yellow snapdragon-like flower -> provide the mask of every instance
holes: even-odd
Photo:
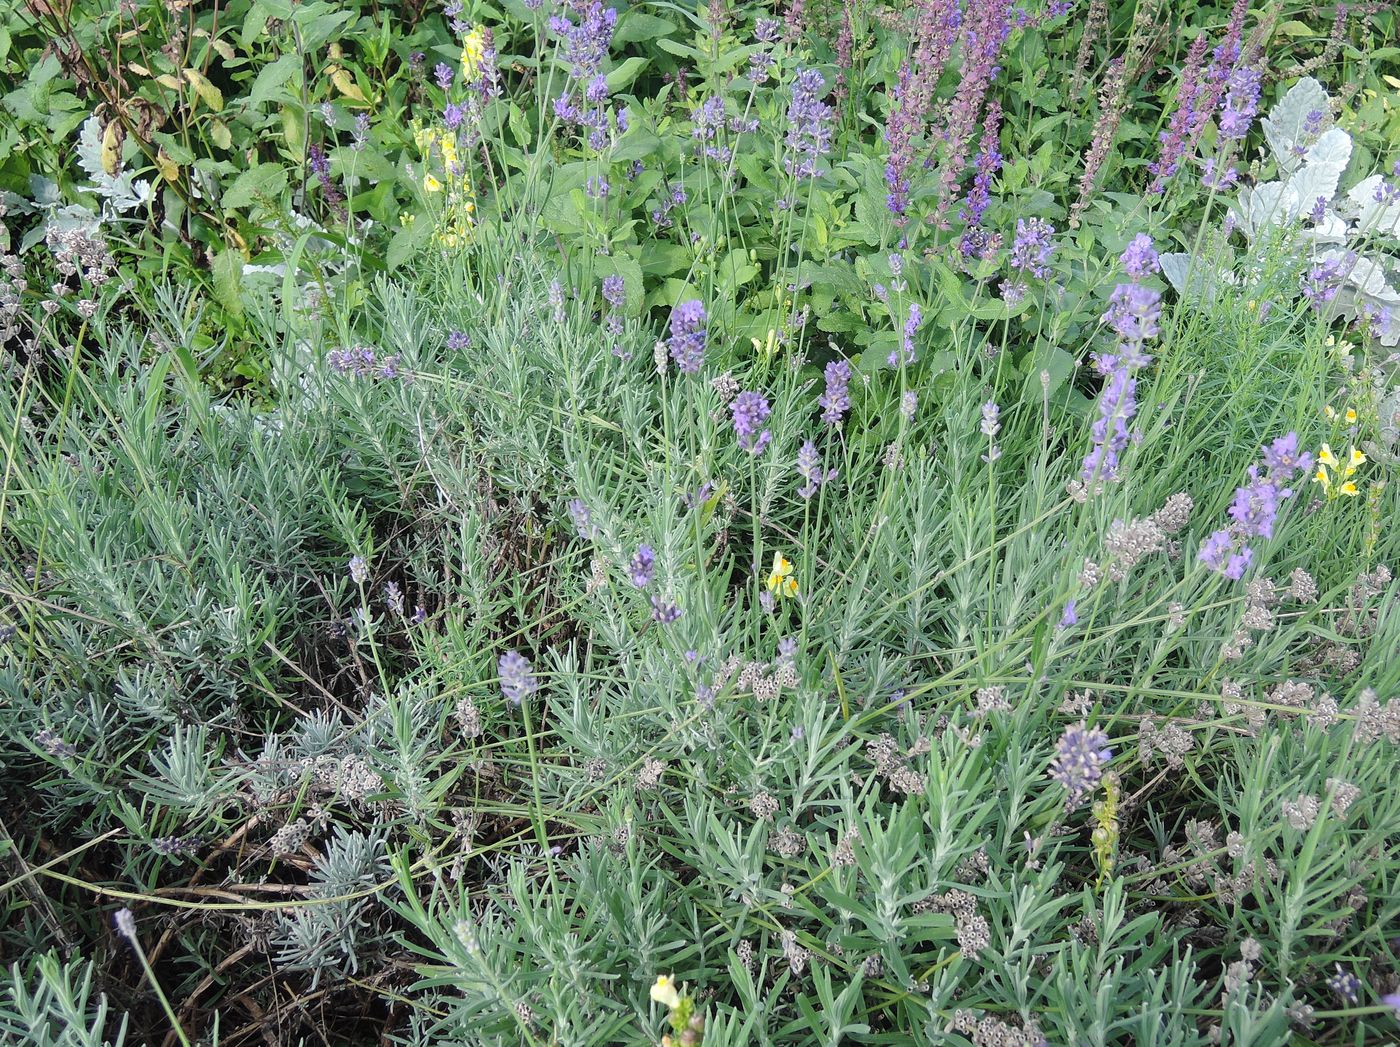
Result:
[[[670,1009],[673,1009],[680,1005],[681,998],[673,980],[668,976],[662,975],[657,977],[655,984],[650,989],[650,999]]]
[[[1339,497],[1355,497],[1360,493],[1357,485],[1349,479],[1368,459],[1366,455],[1354,446],[1348,449],[1345,467],[1337,458],[1328,445],[1323,443],[1318,458],[1319,466],[1312,480],[1321,486],[1329,500]],[[1334,487],[1330,469],[1339,471],[1342,482]]]
[[[775,552],[772,569],[767,580],[767,589],[782,599],[794,597],[798,594],[798,582],[794,574],[794,568],[791,562],[784,558],[781,553]]]
[[[485,57],[486,34],[484,28],[478,25],[473,28],[464,39],[461,59],[463,79],[469,83],[477,79],[480,70]]]
[[[1329,420],[1334,421],[1339,417],[1343,417],[1345,421],[1348,425],[1355,424],[1358,419],[1358,412],[1353,408],[1347,408],[1344,412],[1340,413],[1334,408],[1329,405],[1324,408],[1325,415]]]
[[[441,181],[431,174],[425,174],[423,181],[423,187],[426,192],[435,193],[440,192],[443,188]]]

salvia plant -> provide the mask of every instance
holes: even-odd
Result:
[[[926,0],[911,5],[463,3],[377,15],[356,5],[235,0],[217,11],[145,4],[7,13],[0,62],[36,60],[3,104],[7,221],[0,298],[6,390],[0,396],[0,875],[3,1039],[40,1044],[202,1043],[1200,1045],[1387,1043],[1400,1036],[1395,765],[1400,738],[1400,610],[1396,582],[1396,146],[1393,9]]]

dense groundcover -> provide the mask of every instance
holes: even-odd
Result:
[[[1395,580],[1400,397],[1400,28],[1391,5],[965,0],[759,4],[538,0],[420,5],[75,0],[0,10],[0,187],[3,191],[0,600],[0,1041],[24,1045],[531,1044],[1365,1045],[1400,1039],[1400,611]]]

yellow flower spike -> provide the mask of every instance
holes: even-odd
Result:
[[[1319,467],[1312,481],[1319,483],[1325,491],[1329,489],[1330,485],[1330,477],[1327,472],[1325,467]]]
[[[794,575],[794,569],[792,563],[783,557],[781,553],[775,552],[772,569],[767,580],[767,589],[781,598],[787,598],[796,597],[798,590],[798,582]]]
[[[1354,472],[1357,468],[1368,460],[1366,455],[1354,447],[1350,449],[1348,466],[1347,471],[1348,475]]]
[[[1328,443],[1323,443],[1318,456],[1318,460],[1321,465],[1336,468],[1339,464]]]
[[[432,193],[440,192],[443,187],[441,182],[434,175],[426,174],[423,180],[423,187],[425,191]]]
[[[650,989],[650,999],[665,1006],[669,1009],[675,1009],[680,1003],[680,995],[673,980],[669,976],[659,975],[655,983]]]
[[[477,79],[477,75],[485,56],[485,30],[480,26],[475,26],[464,39],[461,59],[462,65],[463,79],[469,83]]]
[[[1347,481],[1339,487],[1339,494],[1352,497],[1358,496],[1359,492],[1355,483],[1351,481]]]

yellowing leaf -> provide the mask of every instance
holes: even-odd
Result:
[[[235,49],[226,40],[220,39],[215,39],[210,43],[214,50],[226,61],[232,61],[236,55]]]
[[[220,91],[201,73],[197,70],[192,68],[185,68],[184,73],[186,79],[194,89],[201,100],[211,109],[217,112],[223,109],[223,97]]]
[[[1390,86],[1400,91],[1400,78],[1387,74],[1383,74],[1382,79]]]
[[[103,169],[108,176],[115,176],[120,168],[121,164],[121,149],[124,136],[122,126],[118,120],[114,119],[107,123],[103,133],[100,156]]]
[[[225,150],[231,149],[232,139],[230,129],[223,121],[216,119],[212,123],[210,129],[211,138],[218,147]]]
[[[156,158],[156,164],[162,177],[168,182],[173,184],[179,181],[179,167],[168,155],[162,147],[158,152]]]
[[[168,74],[163,74],[155,78],[156,82],[169,89],[179,91],[183,83],[178,79]]]
[[[150,76],[151,74],[149,68],[134,62],[128,63],[128,69],[140,76]]]
[[[335,87],[346,97],[363,104],[367,104],[367,100],[349,72],[341,67],[334,67],[330,73],[330,77]]]

